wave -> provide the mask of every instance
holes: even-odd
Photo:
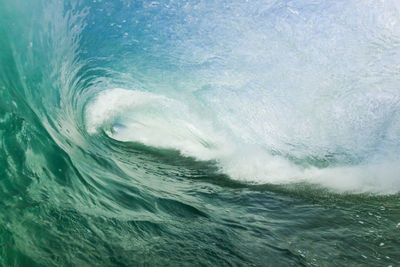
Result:
[[[282,184],[305,182],[319,184],[338,191],[388,193],[397,193],[400,189],[399,169],[400,95],[398,88],[400,70],[398,60],[400,53],[399,4],[395,1],[365,3],[342,1],[315,2],[306,7],[297,1],[272,1],[270,5],[257,1],[253,3],[217,3],[206,5],[201,1],[188,8],[178,3],[140,2],[139,7],[123,2],[114,4],[98,2],[85,4],[78,1],[67,4],[44,0],[41,6],[33,5],[26,8],[10,3],[6,4],[7,14],[23,13],[35,23],[26,31],[27,18],[17,22],[3,43],[9,48],[14,64],[8,71],[2,70],[2,83],[15,89],[15,96],[9,97],[19,106],[26,102],[29,109],[17,111],[24,118],[32,111],[51,138],[72,160],[75,168],[81,173],[89,173],[89,167],[75,158],[80,153],[108,155],[107,138],[125,142],[137,142],[152,147],[177,150],[184,156],[204,161],[214,161],[222,172],[237,180],[249,182]],[[11,70],[21,83],[14,86],[6,77]],[[135,18],[130,17],[130,11],[135,11]],[[98,32],[106,35],[100,39]]]

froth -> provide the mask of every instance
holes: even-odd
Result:
[[[222,127],[218,128],[206,118],[194,113],[188,106],[176,100],[152,93],[122,89],[118,88],[101,92],[88,106],[86,113],[87,129],[89,133],[94,134],[99,128],[103,128],[110,137],[120,141],[140,142],[146,145],[161,148],[179,150],[183,156],[193,157],[199,160],[215,160],[222,171],[234,179],[255,183],[264,183],[283,184],[305,182],[322,185],[340,192],[351,192],[396,193],[400,188],[400,163],[396,160],[337,166],[322,168],[308,165],[307,167],[297,165],[283,156],[273,155],[266,149],[256,144],[250,144],[228,133]]]
[[[152,93],[121,89],[117,89],[107,90],[100,93],[88,107],[86,111],[86,120],[88,133],[95,134],[99,128],[103,128],[110,137],[122,141],[140,142],[146,145],[161,148],[178,150],[185,156],[194,157],[201,160],[212,160],[218,158],[229,150],[228,146],[227,135],[222,132],[215,129],[211,123],[202,119],[197,115],[191,112],[186,105],[170,98]]]

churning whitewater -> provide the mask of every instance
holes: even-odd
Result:
[[[390,264],[400,264],[400,205],[400,3],[395,0],[375,1],[331,0],[306,2],[298,0],[244,1],[203,1],[57,0],[17,1],[0,0],[0,266],[82,266],[96,264],[112,266],[153,265],[253,265],[258,266]]]
[[[396,158],[385,157],[380,160],[373,160],[377,153],[374,149],[372,156],[356,155],[350,160],[344,152],[333,155],[326,150],[318,151],[319,155],[307,154],[303,155],[301,164],[296,164],[288,159],[292,155],[283,148],[274,153],[265,141],[266,137],[250,142],[243,138],[242,131],[238,133],[223,124],[218,122],[220,114],[213,113],[213,117],[205,118],[195,112],[191,112],[189,107],[175,100],[151,93],[117,88],[115,89],[102,91],[89,106],[86,112],[87,131],[92,134],[96,133],[99,128],[103,127],[109,137],[126,142],[136,142],[158,148],[179,150],[183,156],[193,157],[199,160],[215,160],[222,171],[234,179],[260,183],[296,183],[303,182],[317,183],[341,191],[395,193],[400,189],[400,180],[398,176],[400,172],[400,162]],[[315,158],[321,161],[328,157],[344,159],[342,163],[338,160],[334,164],[319,168],[308,162],[306,158]],[[268,120],[268,115],[265,119],[256,121],[261,124]],[[316,136],[312,139],[317,140],[320,136]],[[366,157],[362,160],[356,159]],[[351,136],[347,138],[357,138]]]

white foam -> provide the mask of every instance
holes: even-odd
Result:
[[[122,141],[130,141],[139,142],[149,146],[168,149],[175,149],[180,151],[183,155],[197,158],[201,160],[210,160],[215,159],[229,150],[228,146],[227,135],[217,131],[209,122],[202,120],[196,115],[190,112],[186,106],[181,103],[166,97],[152,93],[121,89],[117,89],[107,90],[100,93],[88,107],[86,111],[86,120],[88,133],[94,134],[101,127],[118,123],[118,129],[113,131],[109,131],[105,129],[107,134],[113,138]]]
[[[222,169],[232,178],[245,181],[259,183],[286,184],[304,182],[321,185],[339,192],[394,194],[400,191],[400,161],[377,162],[365,163],[356,165],[329,167],[323,168],[311,167],[303,168],[294,164],[286,159],[279,156],[272,156],[265,152],[258,150],[248,151],[236,153],[230,157],[222,159]]]
[[[86,111],[86,115],[87,129],[89,133],[95,133],[104,123],[112,121],[128,109],[137,108],[149,105],[151,103],[155,103],[164,99],[161,96],[145,92],[137,91],[133,91],[116,88],[117,89],[103,91],[98,95],[96,96],[94,101],[90,103]]]
[[[250,144],[229,134],[225,131],[217,128],[208,120],[195,114],[184,104],[167,97],[151,93],[121,89],[117,88],[100,93],[88,107],[86,111],[86,117],[88,132],[94,134],[99,128],[104,127],[109,136],[117,140],[139,142],[149,146],[179,150],[183,156],[195,157],[200,160],[216,160],[222,171],[234,179],[257,183],[264,183],[283,184],[305,182],[319,184],[341,192],[352,192],[397,193],[400,188],[400,163],[396,161],[386,161],[356,165],[321,168],[313,167],[301,167],[281,156],[274,156],[261,146],[256,144]],[[115,131],[110,131],[113,127]]]

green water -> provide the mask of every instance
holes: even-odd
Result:
[[[381,102],[365,102],[378,122],[364,121],[362,113],[350,115],[358,132],[375,127],[380,135],[369,135],[367,140],[355,135],[339,147],[326,145],[318,128],[310,129],[311,143],[303,142],[293,133],[293,142],[286,147],[288,132],[277,132],[284,140],[266,148],[273,141],[257,133],[257,125],[268,125],[274,118],[266,116],[263,122],[253,110],[263,114],[264,98],[254,87],[261,79],[250,63],[258,64],[263,73],[272,73],[269,82],[280,77],[257,60],[257,56],[242,54],[236,58],[213,42],[237,43],[230,20],[236,5],[207,8],[208,2],[193,3],[117,1],[16,1],[0,0],[0,266],[335,266],[400,266],[400,199],[396,156],[399,142],[397,129],[398,107],[394,103],[388,111]],[[296,23],[282,13],[281,6],[295,8],[286,2],[255,3],[237,16],[239,28],[262,7],[270,8],[257,19],[295,27]],[[236,111],[230,112],[228,102],[236,99],[228,89],[229,81],[238,75],[253,89],[238,96],[241,101]],[[150,93],[143,95],[112,91],[104,103],[96,99],[98,93],[111,88],[126,88]],[[317,10],[337,11],[329,1],[313,8],[304,4],[304,13],[321,15]],[[383,151],[389,155],[391,164],[382,169],[369,168],[370,158],[388,160]],[[210,18],[227,26],[201,36]],[[398,80],[398,68],[375,75],[389,82]],[[254,170],[277,158],[286,163],[259,173]],[[397,55],[399,45],[388,37],[388,54]],[[204,51],[214,51],[220,56],[204,61],[199,59]],[[300,174],[326,177],[326,182],[297,176]],[[88,126],[91,117],[100,121],[92,132]],[[205,16],[205,22],[192,25],[191,18]],[[399,91],[386,87],[395,103]],[[280,120],[289,120],[291,113],[278,113]],[[386,66],[397,66],[398,58],[387,60]],[[269,44],[284,42],[278,33]],[[295,169],[289,182],[282,173]],[[88,114],[90,103],[97,102],[93,115]],[[276,62],[276,67],[286,74],[287,66]],[[296,95],[300,107],[304,104],[299,90]],[[348,173],[362,176],[353,181],[346,171],[356,169]],[[344,129],[339,127],[321,124],[329,129]],[[284,130],[276,125],[267,131],[273,135],[272,129]],[[247,125],[239,117],[245,112]],[[292,35],[294,44],[303,43]],[[288,56],[284,53],[279,56],[284,62]],[[378,94],[372,99],[387,99]],[[183,44],[194,49],[181,49]],[[280,95],[267,95],[278,100]]]

